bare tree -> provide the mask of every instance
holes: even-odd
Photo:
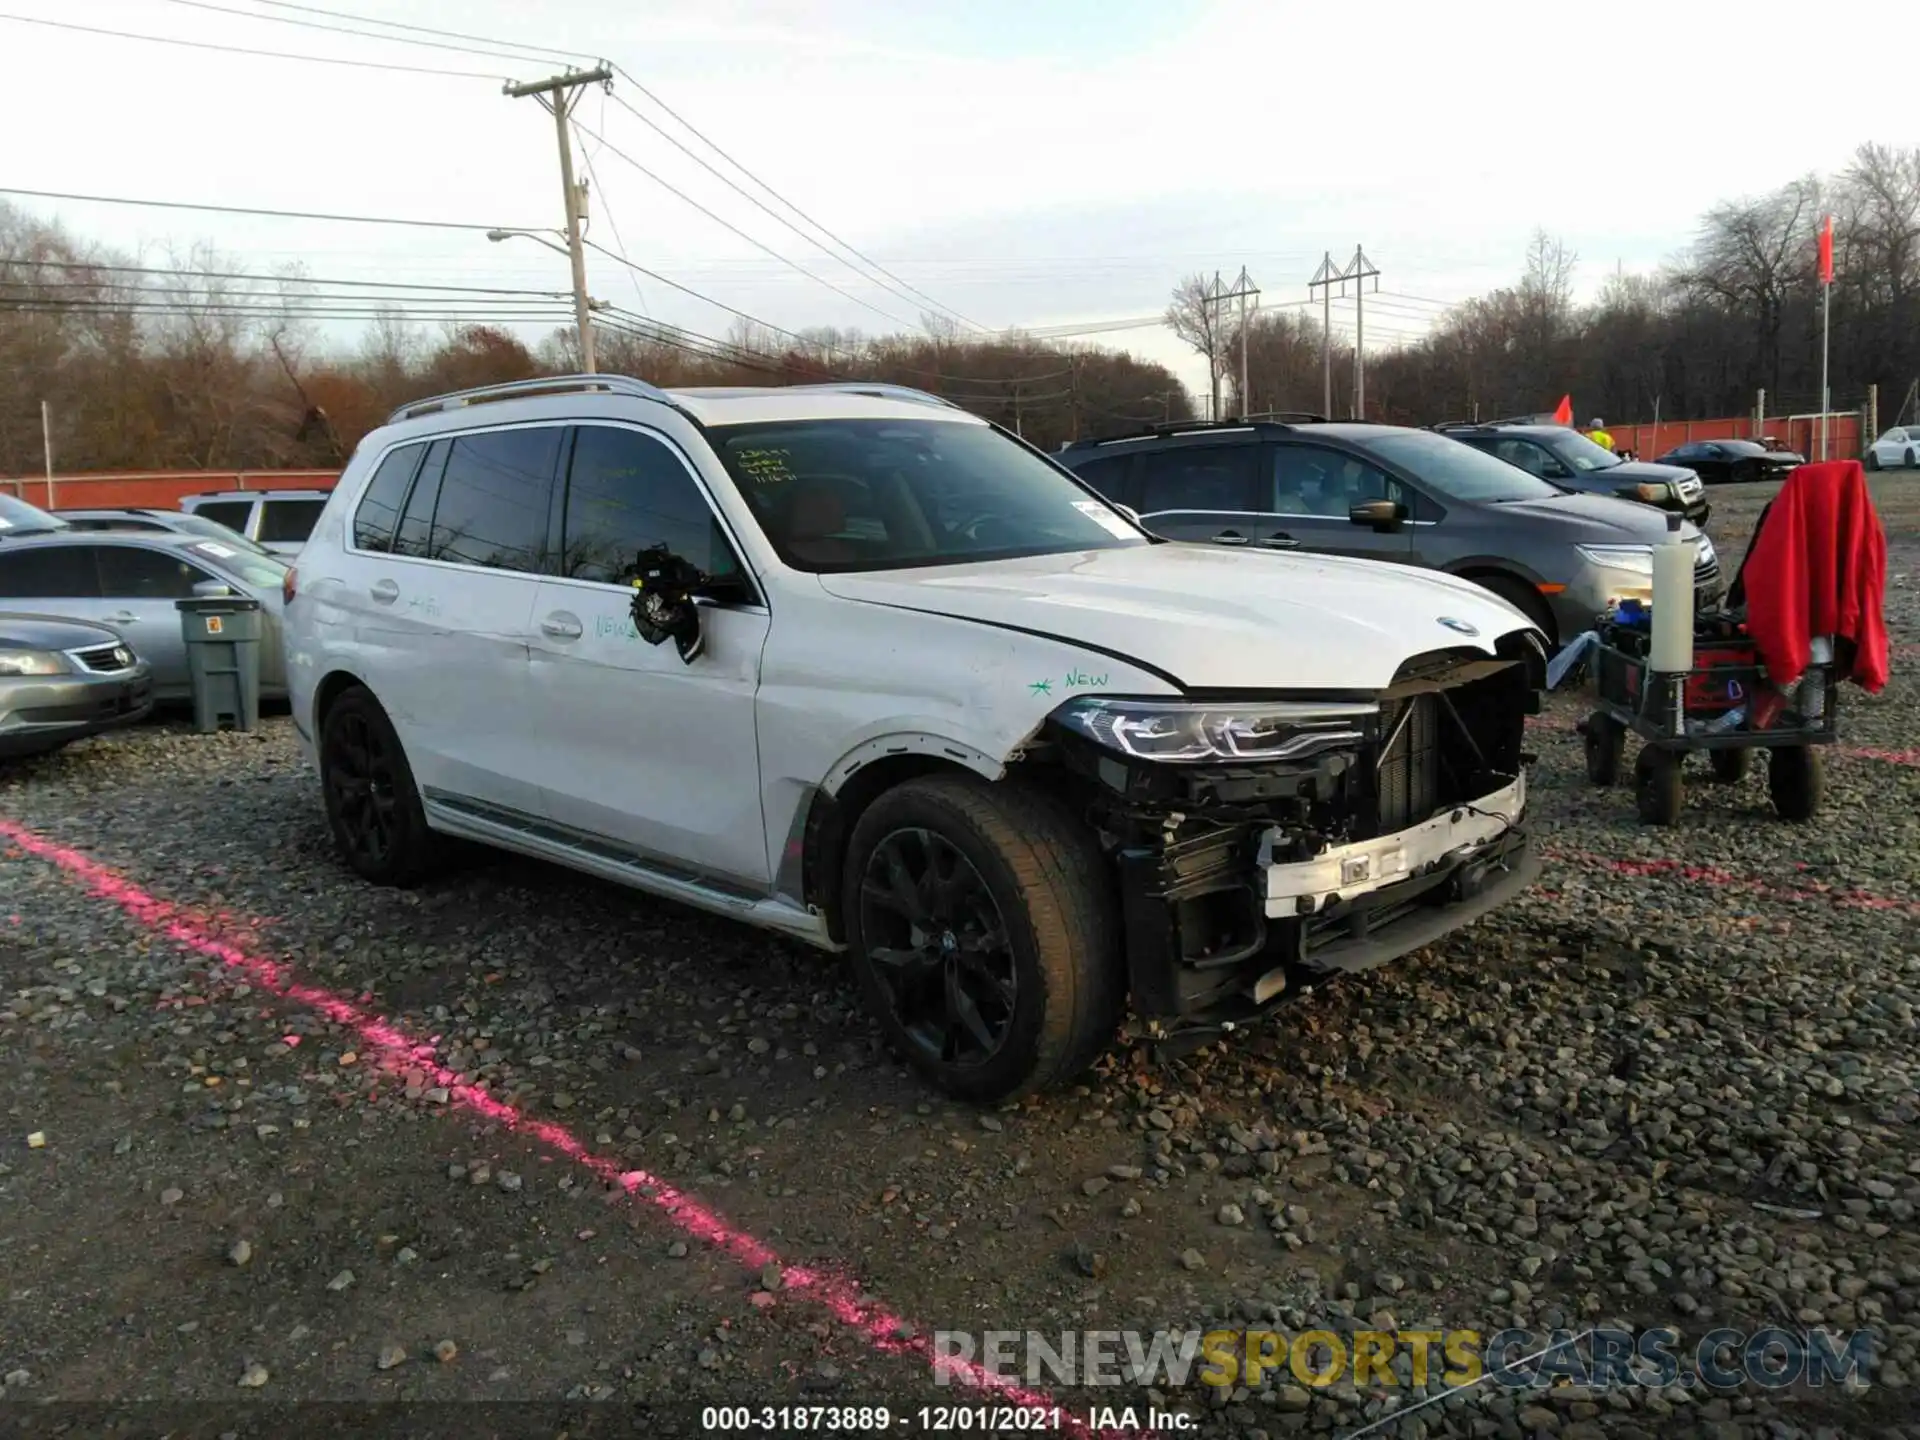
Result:
[[[1196,274],[1185,278],[1174,288],[1164,321],[1178,338],[1206,360],[1209,374],[1212,418],[1219,419],[1221,382],[1226,356],[1225,318],[1216,297],[1219,286],[1202,275]]]
[[[1684,280],[1697,294],[1719,302],[1751,324],[1754,346],[1748,384],[1765,385],[1778,395],[1782,381],[1784,328],[1789,294],[1806,279],[1812,255],[1821,188],[1818,178],[1806,177],[1764,197],[1721,204],[1709,210]]]

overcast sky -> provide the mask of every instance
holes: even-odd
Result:
[[[259,0],[10,0],[7,11],[72,24],[227,45],[478,73],[468,79],[220,53],[0,21],[7,83],[0,91],[0,186],[101,195],[532,227],[561,223],[553,122],[534,102],[503,97],[499,78],[538,79],[563,63],[492,58],[289,25],[370,17],[609,58],[807,214],[942,303],[988,328],[1155,315],[1182,273],[1249,270],[1268,304],[1299,303],[1324,250],[1343,262],[1360,242],[1383,274],[1368,336],[1387,344],[1420,333],[1437,306],[1512,279],[1536,225],[1578,252],[1583,294],[1616,268],[1651,269],[1686,243],[1707,204],[1841,166],[1860,141],[1920,142],[1910,85],[1872,83],[1870,57],[1850,54],[1848,36],[1904,33],[1903,6],[1867,0],[1824,42],[1804,10],[1758,24],[1753,7],[1688,0],[1341,7],[1130,0],[541,0],[312,0],[313,9],[263,7]],[[597,91],[577,110],[593,165],[593,238],[703,293],[780,326],[901,327],[757,250],[629,166],[616,148],[813,274],[910,323],[919,311],[801,241]],[[481,233],[281,220],[3,197],[105,242],[151,253],[204,240],[252,270],[302,262],[311,276],[565,288],[565,260],[524,239],[491,244]],[[733,318],[593,257],[593,294],[700,332],[723,335]],[[1102,339],[1175,364],[1191,386],[1203,376],[1165,332],[1141,329]],[[617,78],[613,91],[699,150],[635,85]]]

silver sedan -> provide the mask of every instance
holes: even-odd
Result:
[[[0,611],[94,622],[116,631],[151,668],[155,700],[190,699],[192,687],[177,600],[198,596],[233,595],[259,600],[265,616],[259,652],[261,696],[284,699],[287,685],[280,637],[281,587],[287,567],[276,559],[203,537],[172,533],[61,530],[0,540]]]

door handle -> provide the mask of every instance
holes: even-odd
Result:
[[[138,618],[135,614],[129,611],[123,610],[105,617],[109,622],[119,624],[129,624],[137,622]]]
[[[1225,530],[1216,534],[1213,539],[1215,543],[1235,545],[1244,545],[1249,543],[1247,538],[1235,531]]]
[[[391,604],[399,597],[400,591],[398,583],[390,579],[382,579],[371,585],[369,593],[375,601],[384,604]]]
[[[1300,542],[1287,534],[1281,532],[1277,532],[1255,542],[1263,548],[1286,549],[1297,548]]]
[[[578,618],[567,612],[552,612],[540,622],[540,628],[546,635],[561,639],[577,639],[583,634],[583,627]]]

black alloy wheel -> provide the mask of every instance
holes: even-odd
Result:
[[[912,827],[890,831],[871,851],[860,886],[860,927],[874,971],[884,986],[892,1017],[907,1040],[924,1060],[943,1067],[971,1068],[986,1064],[1003,1049],[1011,1033],[1019,997],[1019,972],[1007,926],[985,880],[956,845],[931,829]]]
[[[451,842],[430,829],[399,735],[383,709],[368,690],[356,685],[339,696],[326,711],[321,723],[318,749],[324,804],[337,847],[349,865],[364,878],[382,885],[411,886],[439,870],[454,851]]]
[[[323,772],[338,836],[355,866],[383,867],[390,862],[395,843],[397,827],[394,757],[366,714],[356,709],[337,717],[337,722],[329,726],[323,756]]]

